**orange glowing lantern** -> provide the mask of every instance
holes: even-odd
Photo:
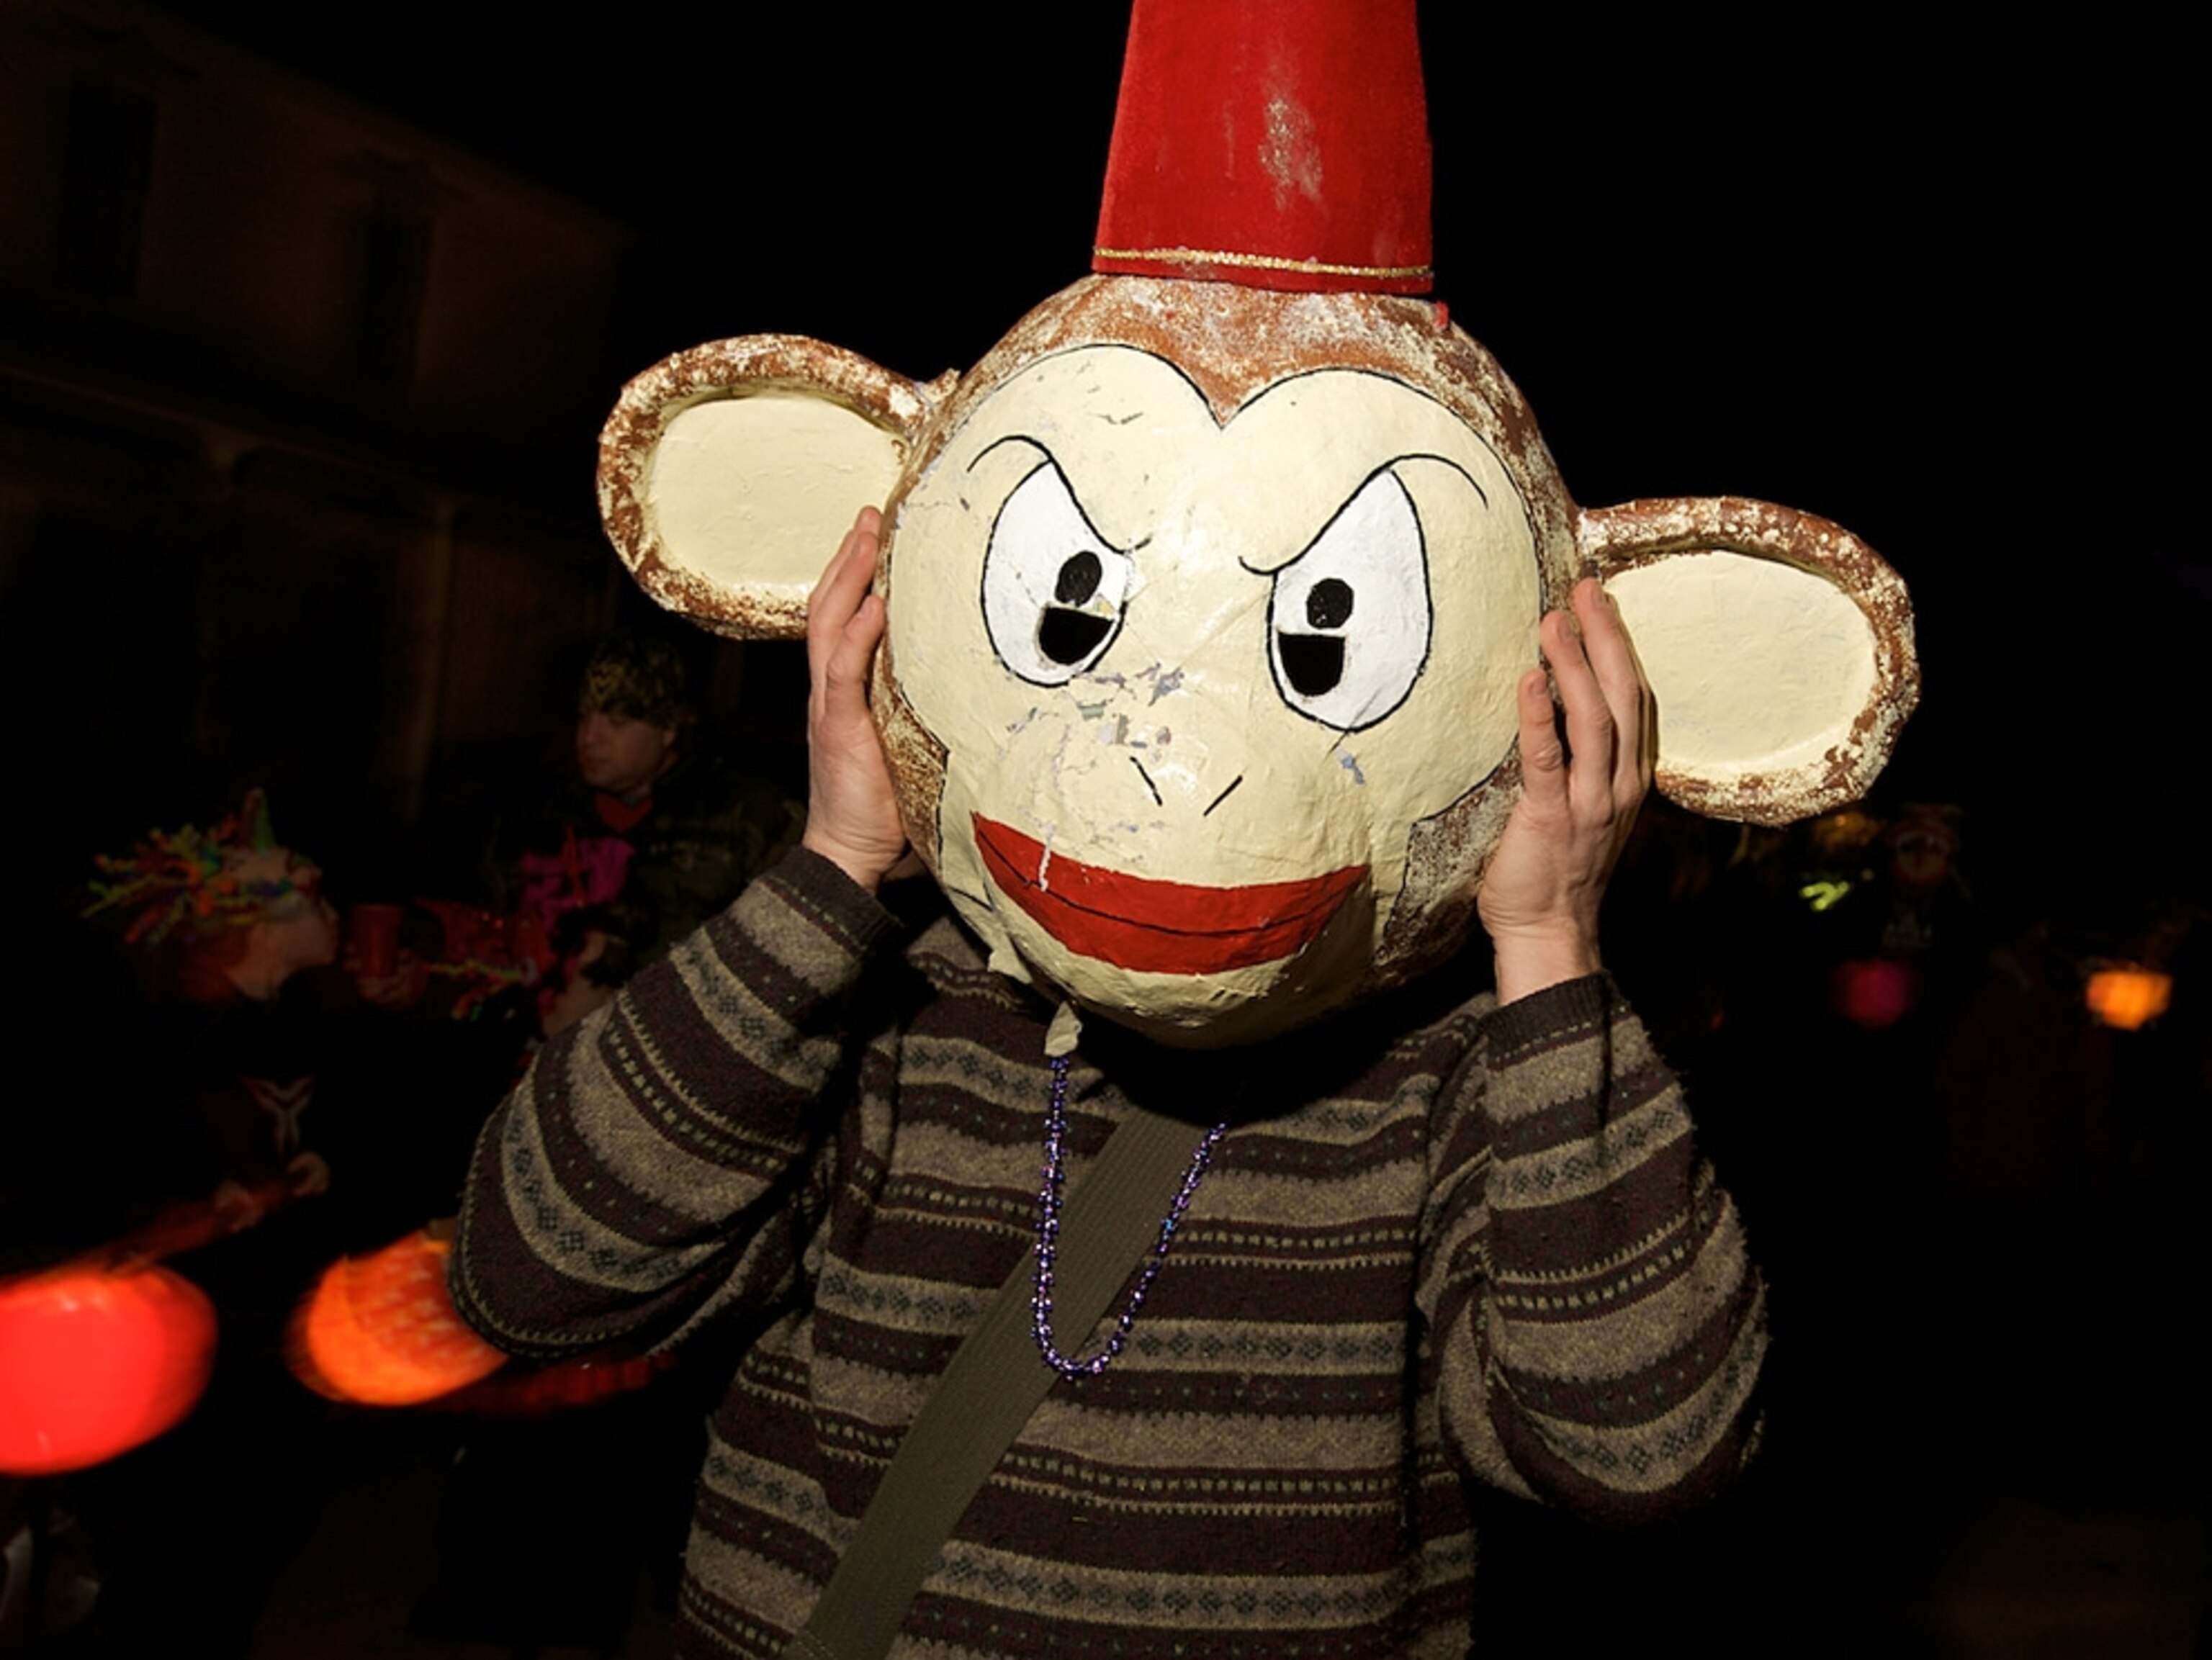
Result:
[[[215,1351],[216,1315],[205,1294],[166,1268],[147,1267],[126,1272],[72,1267],[0,1286],[0,1473],[34,1476],[90,1467],[154,1439],[187,1415],[207,1384]]]
[[[419,1405],[478,1381],[499,1368],[506,1357],[475,1335],[456,1315],[445,1284],[449,1244],[417,1232],[364,1258],[343,1258],[326,1269],[295,1323],[291,1359],[295,1376],[327,1397],[369,1406]]]
[[[2093,972],[2086,984],[2087,1007],[2103,1024],[2122,1030],[2135,1031],[2164,1013],[2170,1004],[2173,982],[2168,974],[2136,967],[2112,967]]]

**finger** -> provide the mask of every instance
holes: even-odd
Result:
[[[824,691],[831,712],[848,714],[866,706],[866,688],[873,654],[884,634],[886,614],[882,600],[873,594],[866,595],[837,637],[825,668]]]
[[[833,647],[836,635],[855,609],[868,579],[872,576],[877,546],[876,521],[872,509],[863,511],[844,536],[808,599],[808,637],[811,659],[818,669],[821,656]]]
[[[1610,815],[1613,804],[1612,779],[1616,740],[1612,713],[1588,656],[1578,626],[1567,612],[1553,611],[1545,617],[1540,633],[1564,710],[1569,767],[1567,781],[1571,803],[1578,812]]]
[[[918,851],[910,845],[903,850],[896,862],[884,874],[884,880],[889,881],[927,875],[929,869],[921,857]]]
[[[809,597],[807,637],[810,667],[817,681],[846,623],[853,617],[872,578],[879,546],[880,515],[873,506],[861,510]]]
[[[1550,812],[1564,811],[1567,803],[1566,758],[1559,732],[1548,682],[1542,669],[1531,669],[1522,675],[1516,691],[1524,797],[1539,809]]]
[[[1613,721],[1615,738],[1611,779],[1617,793],[1625,789],[1641,793],[1650,770],[1650,702],[1648,685],[1631,639],[1610,596],[1596,579],[1586,579],[1574,590],[1573,604],[1588,658]]]

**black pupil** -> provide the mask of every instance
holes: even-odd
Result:
[[[1054,663],[1065,665],[1079,663],[1091,656],[1112,629],[1113,618],[1052,606],[1044,611],[1038,627],[1037,644],[1042,655]]]
[[[1094,597],[1103,574],[1101,560],[1094,552],[1082,551],[1066,559],[1056,575],[1054,591],[1056,603],[1045,608],[1036,635],[1039,650],[1050,661],[1063,665],[1080,663],[1097,649],[1112,629],[1114,619],[1075,609]]]
[[[1316,698],[1331,691],[1342,681],[1346,644],[1340,636],[1284,633],[1278,635],[1278,645],[1284,674],[1295,692],[1304,698]]]
[[[1097,589],[1103,575],[1103,567],[1096,553],[1084,551],[1073,555],[1064,562],[1058,573],[1055,587],[1055,597],[1060,604],[1080,605],[1090,600]]]
[[[1352,614],[1354,597],[1351,586],[1340,579],[1331,578],[1317,582],[1308,592],[1305,608],[1309,626],[1316,628],[1334,628],[1342,627]]]
[[[1319,697],[1341,683],[1345,668],[1346,644],[1341,636],[1293,633],[1285,628],[1278,633],[1278,650],[1284,675],[1295,692],[1304,697]],[[1313,629],[1341,629],[1354,609],[1354,593],[1349,583],[1328,577],[1315,583],[1306,594],[1304,606],[1306,622]]]

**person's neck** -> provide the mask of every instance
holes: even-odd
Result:
[[[672,747],[665,753],[653,776],[629,791],[620,794],[617,798],[626,806],[634,809],[650,805],[655,785],[678,764],[680,752]]]

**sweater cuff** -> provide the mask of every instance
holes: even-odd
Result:
[[[1525,1050],[1551,1044],[1562,1034],[1606,1026],[1620,996],[1608,974],[1601,972],[1554,984],[1496,1009],[1486,1020],[1486,1034],[1494,1053],[1501,1061]]]
[[[802,846],[794,846],[761,878],[776,887],[799,907],[850,942],[855,956],[869,956],[901,931],[900,919],[854,881],[836,863]]]

